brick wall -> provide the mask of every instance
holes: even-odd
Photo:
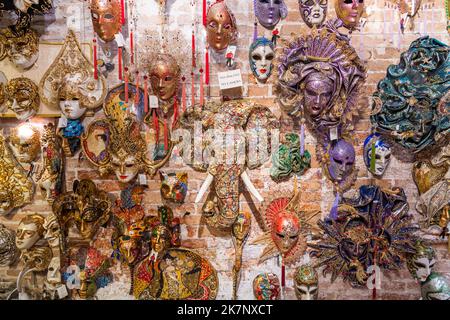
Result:
[[[446,29],[444,1],[437,1],[430,8],[420,11],[413,30],[406,29],[404,36],[399,33],[398,17],[393,10],[385,7],[385,2],[380,0],[367,0],[366,4],[368,11],[367,23],[361,32],[353,32],[351,42],[363,59],[367,61],[368,77],[360,99],[364,112],[356,127],[355,136],[358,140],[356,165],[360,169],[355,189],[364,184],[374,183],[387,187],[399,186],[405,189],[412,213],[417,216],[415,205],[418,194],[411,177],[411,164],[394,157],[382,180],[373,180],[364,167],[361,144],[369,131],[369,98],[379,80],[384,76],[389,65],[398,61],[400,52],[406,50],[412,40],[426,33],[448,44],[450,39]],[[194,200],[206,174],[195,172],[176,157],[163,169],[167,171],[187,171],[189,175],[189,192],[185,204],[180,207],[174,207],[176,216],[182,217],[182,229],[183,247],[192,249],[209,259],[218,272],[220,285],[218,298],[230,299],[232,291],[231,271],[233,264],[234,249],[230,237],[214,237],[201,222],[201,205],[194,205]],[[299,129],[298,123],[293,123],[289,117],[281,112],[274,100],[273,91],[275,76],[265,85],[257,84],[249,69],[248,60],[248,50],[253,32],[253,1],[227,0],[228,5],[236,15],[239,31],[237,62],[243,73],[244,87],[244,96],[269,106],[282,119],[283,131]],[[40,41],[63,41],[68,23],[76,30],[81,41],[88,42],[93,38],[87,1],[54,0],[56,10],[44,18],[38,16],[33,24],[42,36]],[[313,156],[312,167],[301,179],[302,198],[305,208],[322,209],[322,217],[327,215],[334,200],[331,183],[325,178],[315,157],[315,138],[307,131],[306,146]],[[280,275],[280,269],[276,259],[271,259],[260,265],[256,265],[263,246],[251,246],[247,244],[244,249],[241,283],[238,295],[239,299],[253,299],[252,281],[259,272],[273,272]],[[420,295],[419,287],[405,269],[398,272],[385,273],[382,282],[382,290],[377,293],[380,299],[417,299]],[[91,178],[102,188],[115,196],[119,195],[120,187],[112,175],[102,180],[89,163],[78,156],[67,159],[66,179],[68,191],[74,179]],[[352,288],[339,278],[332,285],[329,278],[320,277],[320,299],[370,299],[372,292]],[[262,168],[251,171],[250,177],[263,196],[268,199],[292,190],[292,180],[277,184],[269,178],[270,163],[266,163]],[[190,35],[191,13],[188,0],[167,0],[172,12],[169,22],[173,29],[176,24],[185,30],[184,34]],[[297,0],[286,0],[289,10],[288,19],[282,23],[281,38],[288,38],[291,33],[308,33],[310,29],[301,21]],[[12,216],[0,217],[0,222],[13,229],[24,216],[30,213],[48,214],[51,209],[38,192],[33,204],[25,207]],[[148,22],[158,17],[152,1],[135,0],[140,9],[137,36],[141,40],[145,28],[155,29]],[[145,208],[149,210],[156,209],[161,203],[159,191],[159,176],[149,180],[149,187],[145,199]],[[435,268],[437,272],[448,272],[450,265],[450,257],[446,250],[446,243],[433,239],[438,255],[438,261]],[[223,64],[211,62],[211,96],[216,99],[219,93],[216,73],[224,69]],[[8,268],[0,269],[0,279],[13,280],[21,270],[21,264]],[[294,299],[292,276],[294,268],[287,268],[287,299]],[[254,217],[248,243],[263,231]],[[248,201],[252,198],[247,192],[241,195],[242,210],[249,210]],[[116,278],[126,279],[128,270],[115,265]],[[10,119],[0,119],[1,129],[13,126],[18,122]],[[7,13],[0,20],[0,25],[6,25],[12,21]],[[333,1],[329,1],[328,19],[334,17]],[[137,47],[140,58],[147,53],[139,45],[138,39]],[[117,75],[111,75],[109,80],[112,87],[117,81]],[[197,18],[200,19],[200,1],[197,1]],[[183,217],[186,210],[192,214]],[[263,30],[260,26],[258,34],[262,35]],[[200,25],[197,34],[202,34]],[[85,125],[92,120],[87,119]],[[267,38],[270,33],[266,31]]]

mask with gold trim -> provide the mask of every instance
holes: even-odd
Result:
[[[11,128],[10,135],[8,140],[12,151],[17,160],[21,163],[30,164],[35,160],[39,153],[41,148],[40,141],[40,131],[34,126],[28,123],[24,123],[15,128]]]
[[[183,203],[187,194],[188,189],[187,185],[188,181],[188,176],[186,172],[180,173],[167,173],[160,171],[161,187],[160,189],[162,198],[170,202],[179,203]]]
[[[224,0],[218,0],[209,7],[206,18],[207,22],[206,26],[207,34],[207,40],[211,48],[216,51],[220,52],[226,49],[231,43],[235,41],[237,34],[237,29],[236,22],[235,18],[233,14],[226,5]]]
[[[121,20],[121,16],[122,12],[120,0],[91,0],[91,4],[90,6],[92,21],[95,33],[105,42],[110,42],[115,39],[115,35],[119,33],[121,29],[122,25]]]
[[[6,87],[6,93],[8,100],[5,105],[14,112],[17,118],[22,121],[26,121],[35,115],[39,111],[40,104],[39,87],[31,80],[27,78],[23,77],[19,77],[9,81]]]
[[[18,250],[15,244],[15,235],[13,231],[8,229],[2,224],[0,224],[0,266],[5,267],[11,265],[16,259],[18,255]]]
[[[358,27],[361,17],[364,12],[364,0],[335,0],[335,9],[337,16],[344,24],[347,29],[352,30]]]
[[[10,28],[7,28],[0,31],[3,36],[4,37],[0,37],[0,41],[5,41],[6,54],[13,65],[20,70],[28,70],[35,64],[38,59],[39,55],[39,36],[35,30],[30,29],[23,33],[23,35],[18,36],[12,32]]]
[[[295,270],[294,278],[295,292],[298,300],[318,300],[318,290],[319,282],[318,275],[315,269],[310,265],[302,265]]]
[[[31,249],[39,240],[43,238],[45,230],[44,227],[45,218],[41,215],[37,214],[32,214],[27,216],[21,220],[18,227],[16,231],[16,245],[19,250],[23,251]]]

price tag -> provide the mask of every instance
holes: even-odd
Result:
[[[68,296],[68,292],[66,286],[64,285],[60,285],[62,286],[58,287],[57,292],[59,298],[62,299],[63,299]]]
[[[138,178],[139,180],[139,184],[143,186],[147,186],[148,185],[147,180],[147,178],[145,174],[139,174]]]
[[[331,141],[338,140],[338,128],[336,127],[332,127],[334,128],[330,128],[330,139]]]
[[[234,70],[223,72],[218,73],[219,86],[221,90],[225,90],[234,88],[238,88],[243,86],[243,82],[242,78],[241,71],[240,69],[235,69],[237,70]]]
[[[62,116],[61,117],[58,122],[58,129],[61,128],[65,128],[67,127],[68,121],[66,117]]]
[[[150,108],[153,109],[158,109],[159,107],[159,101],[157,96],[151,95],[149,96],[150,104]]]

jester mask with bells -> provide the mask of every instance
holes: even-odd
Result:
[[[297,188],[297,182],[295,182],[294,191],[294,195],[290,198],[286,197],[273,200],[267,207],[264,213],[264,217],[266,232],[253,241],[252,244],[264,244],[266,245],[257,263],[261,263],[268,259],[278,255],[282,257],[284,265],[291,265],[297,262],[300,257],[305,253],[307,246],[307,236],[315,231],[311,220],[321,212],[316,211],[312,212],[300,211],[300,194]]]
[[[39,89],[37,85],[31,80],[27,78],[23,77],[19,77],[9,81],[5,88],[6,98],[7,96],[6,107],[15,113],[18,120],[24,121],[28,120],[34,116],[39,111],[40,103]]]
[[[420,154],[425,149],[434,145],[445,144],[448,140],[450,129],[450,108],[449,99],[450,75],[448,71],[450,64],[450,47],[440,41],[426,36],[413,41],[407,51],[401,54],[399,63],[388,68],[386,77],[379,82],[377,89],[373,96],[373,101],[371,121],[377,132],[390,137],[402,147],[416,154]],[[409,88],[405,91],[405,87]]]
[[[39,153],[41,148],[40,141],[41,137],[40,132],[37,127],[29,123],[24,123],[10,130],[10,135],[8,139],[9,144],[14,155],[20,164],[30,164],[35,161]]]
[[[15,209],[23,206],[31,202],[34,194],[34,183],[28,178],[27,174],[20,164],[18,163],[6,142],[2,130],[0,130],[0,216],[9,214]]]
[[[206,27],[207,31],[207,40],[209,45],[214,51],[221,52],[223,51],[231,44],[236,40],[237,33],[237,29],[236,20],[233,13],[229,9],[225,3],[225,0],[218,0],[210,6],[208,10],[206,19],[207,21]]]
[[[339,38],[335,32],[334,21],[330,21],[322,29],[314,29],[307,36],[299,36],[285,46],[279,60],[279,81],[276,89],[278,98],[281,105],[290,115],[298,117],[305,117],[314,130],[316,136],[325,138],[330,128],[339,127],[343,133],[353,128],[352,123],[359,112],[357,101],[359,90],[363,83],[366,75],[366,69],[347,39]]]
[[[404,191],[400,188],[382,190],[378,187],[364,186],[360,190],[360,196],[354,199],[346,199],[338,209],[338,220],[327,219],[318,223],[323,233],[316,242],[308,244],[314,249],[312,255],[319,258],[314,265],[315,269],[325,265],[324,274],[332,272],[331,280],[333,282],[340,275],[355,288],[365,286],[370,273],[367,273],[367,267],[376,265],[385,270],[399,270],[410,255],[416,253],[415,244],[417,237],[414,233],[418,229],[413,225],[412,216],[408,214],[409,208]]]
[[[140,173],[146,173],[153,175],[169,160],[173,146],[171,142],[167,151],[161,156],[157,149],[160,144],[155,138],[157,136],[154,129],[149,129],[145,136],[141,133],[141,123],[136,120],[143,111],[141,103],[135,109],[138,114],[137,118],[133,112],[133,106],[129,105],[130,101],[134,101],[134,94],[127,103],[125,97],[125,85],[120,85],[115,88],[111,89],[105,100],[104,106],[104,110],[106,118],[95,121],[90,124],[85,133],[81,136],[82,148],[85,155],[92,164],[97,167],[102,176],[110,172],[114,172],[121,183],[129,183]],[[129,94],[137,91],[134,86],[129,85]],[[142,88],[138,92],[143,93]],[[140,101],[144,101],[143,97]]]
[[[361,17],[364,12],[364,0],[335,0],[335,10],[338,18],[342,21],[344,25],[347,29],[352,30],[358,27]]]
[[[59,136],[57,135],[55,125],[52,123],[48,123],[44,128],[41,138],[41,170],[36,177],[38,186],[39,186],[46,200],[50,203],[52,203],[54,199],[62,193],[64,188],[64,172],[65,174],[64,165],[63,154]]]
[[[265,83],[272,74],[273,65],[273,61],[275,57],[275,47],[273,42],[264,37],[260,37],[255,40],[251,45],[249,50],[249,54],[250,66],[253,74],[259,82]]]
[[[92,21],[95,33],[105,42],[110,42],[115,39],[115,35],[119,33],[122,26],[121,15],[122,17],[121,0],[91,0],[91,4],[90,6]]]
[[[280,282],[278,278],[275,274],[271,273],[263,273],[256,276],[253,282],[253,292],[256,300],[280,300],[281,296],[281,289]]]
[[[287,6],[283,0],[254,0],[254,6],[255,14],[260,24],[265,28],[270,30],[274,29],[281,20],[286,18],[288,14],[288,10]]]
[[[28,70],[35,64],[39,56],[39,36],[35,30],[31,29],[28,30],[19,36],[15,35],[10,28],[0,30],[0,60],[2,60],[2,45],[4,49],[3,56],[7,56],[10,62],[19,70]]]
[[[309,28],[316,27],[320,27],[326,18],[328,6],[328,0],[299,0],[298,3],[299,3],[300,13],[303,20]]]
[[[389,165],[391,158],[391,148],[389,144],[380,134],[375,133],[368,136],[365,140],[363,150],[364,162],[367,168],[373,175],[378,176],[382,176],[385,171]]]

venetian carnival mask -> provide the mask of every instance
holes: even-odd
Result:
[[[318,275],[316,271],[312,266],[308,265],[302,265],[296,269],[294,276],[295,292],[298,300],[318,300],[318,288],[319,282]]]
[[[151,236],[151,245],[152,249],[155,253],[160,254],[164,253],[167,249],[169,249],[171,245],[171,238],[172,236],[170,231],[167,227],[163,225],[160,225],[153,229]]]
[[[337,16],[343,22],[345,27],[351,30],[356,28],[358,25],[361,17],[364,11],[364,0],[335,0],[335,8]]]
[[[0,266],[5,267],[11,265],[15,260],[18,254],[18,251],[15,242],[15,235],[13,231],[8,229],[2,224],[0,224]]]
[[[330,163],[327,168],[330,178],[334,181],[341,182],[351,173],[354,168],[355,158],[355,151],[353,145],[343,139],[341,139],[336,142],[331,144],[328,154]]]
[[[253,74],[257,79],[258,81],[265,82],[270,76],[272,72],[273,66],[273,61],[275,57],[274,44],[269,40],[264,37],[258,38],[251,44],[249,54],[250,66]]]
[[[59,247],[60,244],[61,230],[59,222],[57,216],[53,214],[49,214],[46,218],[43,226],[45,230],[44,238],[48,243],[51,248],[55,248]]]
[[[299,238],[300,230],[300,222],[296,216],[289,212],[282,212],[277,218],[274,222],[273,229],[272,228],[273,238],[275,243],[282,254],[286,254],[294,247],[297,242]]]
[[[48,247],[34,247],[26,251],[22,254],[21,258],[26,266],[26,267],[30,269],[34,269],[34,271],[40,272],[47,271],[51,261],[53,255],[52,250]]]
[[[105,42],[109,42],[115,39],[115,35],[119,33],[121,29],[122,25],[121,20],[121,16],[122,12],[120,0],[92,0],[90,8],[93,25],[95,33]]]
[[[284,1],[285,0],[254,0],[254,4],[255,14],[260,24],[264,27],[270,30],[274,29],[279,22],[287,17],[288,13],[288,9]]]
[[[391,147],[379,134],[375,133],[368,136],[365,141],[363,150],[364,154],[364,161],[366,166],[371,173],[377,176],[382,176],[389,164],[391,160]]]
[[[450,280],[444,276],[438,273],[433,272],[429,275],[427,279],[421,286],[421,294],[423,300],[450,300]]]
[[[45,219],[42,215],[35,214],[24,217],[20,222],[16,232],[16,245],[19,250],[28,250],[32,247],[43,237],[44,233],[44,227],[43,227]]]
[[[207,13],[207,22],[206,26],[207,30],[207,39],[209,44],[212,49],[219,52],[225,50],[235,39],[237,31],[236,23],[235,18],[233,14],[226,5],[224,0],[219,0],[211,5]]]
[[[141,239],[132,237],[127,235],[124,235],[119,238],[119,250],[121,258],[129,265],[133,265],[139,262],[139,258],[141,257],[141,253],[142,247]]]
[[[328,5],[328,0],[299,0],[300,13],[303,20],[307,25],[308,27],[312,28],[313,26],[320,27],[326,18]]]
[[[253,284],[253,292],[256,300],[280,300],[281,294],[280,282],[278,278],[275,274],[271,273],[262,273],[255,277]]]
[[[9,140],[9,144],[13,153],[17,160],[21,163],[32,163],[36,158],[39,153],[41,148],[40,141],[40,131],[34,126],[28,123],[26,123],[18,126],[18,127],[11,129]]]
[[[188,177],[187,173],[169,173],[167,174],[161,171],[160,170],[161,188],[160,190],[162,198],[165,200],[176,203],[183,203],[187,194],[187,189]]]
[[[53,257],[48,266],[47,271],[47,281],[52,284],[56,284],[61,283],[61,271],[60,273],[61,265],[61,261],[60,257]]]
[[[21,77],[20,78],[16,78],[9,81],[6,87],[6,94],[8,98],[7,104],[5,105],[15,113],[17,118],[22,121],[26,121],[32,117],[38,112],[40,105],[39,89],[37,85],[31,80],[27,78]]]
[[[403,148],[417,154],[434,145],[447,144],[450,130],[450,114],[449,93],[450,74],[448,70],[450,63],[449,55],[450,49],[447,45],[433,38],[426,36],[413,41],[407,51],[401,54],[399,63],[388,68],[386,76],[378,83],[377,90],[373,96],[373,100],[371,121],[377,132],[390,137]],[[403,89],[408,86],[407,92]]]
[[[428,277],[431,273],[433,268],[436,261],[435,258],[436,254],[433,248],[424,244],[422,241],[418,241],[415,246],[416,250],[417,250],[415,254],[408,258],[407,265],[408,269],[412,276],[420,282],[425,282]]]
[[[26,70],[32,67],[36,62],[39,56],[39,36],[35,30],[31,29],[26,30],[23,34],[20,35],[14,34],[10,28],[7,28],[0,31],[0,42],[3,34],[6,50],[6,54],[11,62],[17,68],[21,70]]]
[[[152,62],[149,71],[149,75],[151,83],[152,88],[154,93],[159,99],[163,101],[167,101],[173,98],[177,94],[178,86],[180,80],[181,72],[180,68],[177,62],[173,56],[166,54],[159,54]],[[164,113],[167,113],[167,110],[164,110]]]

